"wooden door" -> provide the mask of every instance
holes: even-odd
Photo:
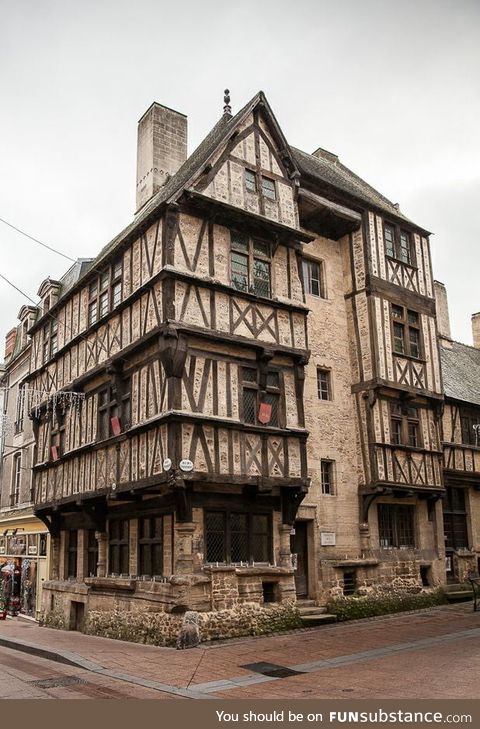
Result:
[[[297,565],[295,573],[295,579],[296,593],[298,597],[306,597],[308,594],[308,553],[307,530],[307,521],[297,521],[294,525],[295,533],[291,535],[291,553],[297,555],[296,559]]]

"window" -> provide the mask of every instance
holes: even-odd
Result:
[[[410,234],[406,231],[401,229],[397,226],[385,223],[384,228],[384,236],[385,252],[387,256],[398,259],[400,261],[409,265],[412,265],[412,246]]]
[[[256,184],[256,173],[246,168],[245,173],[245,180],[246,190],[249,192],[255,193],[257,189]]]
[[[321,400],[332,400],[331,383],[331,372],[328,370],[317,368],[317,384],[318,398]]]
[[[393,348],[395,353],[399,354],[408,355],[414,358],[419,358],[421,353],[420,340],[420,319],[418,313],[398,305],[392,304],[391,309],[393,328]]]
[[[24,387],[23,385],[18,388],[16,404],[16,413],[15,417],[14,430],[15,434],[19,433],[23,431],[24,417],[25,400],[24,395]]]
[[[257,368],[249,367],[241,367],[242,379],[242,413],[244,422],[259,425],[266,425],[274,427],[280,427],[280,373],[275,371],[268,372],[266,379],[266,388],[262,393],[259,383],[259,373]],[[260,411],[260,405],[264,403],[270,406],[270,418],[268,422],[263,422],[259,419]]]
[[[115,434],[112,425],[112,418],[119,418],[122,430],[127,430],[130,426],[130,377],[122,381],[122,391],[118,393],[116,385],[109,385],[98,392],[98,402],[97,411],[98,415],[97,440],[103,440]]]
[[[163,574],[163,516],[157,516],[155,517],[147,517],[139,519],[139,537],[138,542],[139,564],[139,575],[160,576]]]
[[[271,296],[271,251],[269,242],[252,239],[243,234],[231,232],[231,276],[232,286],[239,291],[248,292],[267,298]]]
[[[419,412],[417,408],[399,403],[391,403],[391,443],[398,445],[405,445],[413,447],[421,447],[422,443],[421,436]]]
[[[117,575],[129,575],[129,523],[127,519],[120,519],[109,522],[109,573]]]
[[[102,273],[101,273],[89,284],[88,320],[89,325],[93,325],[121,302],[122,298],[122,279],[123,267],[122,258],[116,261]]]
[[[57,455],[59,456],[65,453],[65,413],[62,408],[57,406],[52,415],[51,442],[51,448],[55,447],[57,450]]]
[[[78,537],[77,530],[70,530],[66,532],[67,551],[66,554],[66,564],[67,578],[76,578],[77,574]]]
[[[334,495],[334,489],[333,466],[333,461],[325,460],[321,460],[320,467],[321,465],[321,484],[322,494],[327,495]]]
[[[269,514],[239,512],[235,511],[207,511],[205,515],[205,548],[206,562],[210,563],[271,562],[271,518]]]
[[[21,473],[22,467],[22,453],[15,453],[13,461],[12,486],[11,496],[10,500],[11,502],[11,506],[17,506],[20,502]]]
[[[480,446],[480,410],[470,409],[462,409],[460,413],[462,443],[468,445]]]
[[[96,533],[94,529],[89,529],[87,532],[87,573],[89,577],[94,577],[97,575],[98,553],[98,543],[95,535]]]
[[[45,363],[57,353],[58,349],[58,322],[56,318],[52,318],[43,328],[43,363]]]
[[[303,279],[305,294],[315,296],[321,298],[326,298],[323,271],[323,264],[322,262],[305,259],[302,262]]]
[[[447,487],[445,499],[443,503],[443,515],[444,523],[445,543],[446,549],[464,549],[468,548],[468,540],[467,519],[465,495],[465,490],[461,488]]]
[[[267,177],[262,176],[262,192],[263,196],[267,198],[272,200],[276,200],[276,194],[275,181]]]
[[[385,504],[378,504],[378,511],[379,539],[381,548],[395,548],[406,549],[415,547],[414,518],[414,507],[409,505]]]

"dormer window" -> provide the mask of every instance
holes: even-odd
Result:
[[[43,312],[44,314],[48,312],[50,308],[50,296],[46,296],[43,301]]]
[[[256,182],[256,173],[246,168],[245,173],[245,183],[247,192],[256,193],[257,189]]]
[[[275,181],[267,177],[262,176],[262,192],[263,196],[271,200],[276,201],[276,192]]]
[[[405,264],[412,265],[412,243],[410,233],[398,227],[388,223],[385,223],[384,228],[384,238],[385,252],[386,256],[393,258],[400,261]]]

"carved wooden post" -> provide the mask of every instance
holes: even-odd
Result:
[[[97,577],[106,577],[107,567],[107,556],[108,536],[107,532],[96,531],[95,536],[98,546],[98,557],[96,573]]]
[[[60,554],[60,535],[51,535],[51,564],[50,571],[52,580],[59,580]]]

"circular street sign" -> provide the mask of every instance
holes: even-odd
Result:
[[[170,458],[165,458],[163,462],[163,468],[165,471],[169,471],[170,470],[172,466],[172,462]]]
[[[194,466],[193,462],[189,459],[182,459],[179,465],[181,470],[185,472],[189,472],[193,470],[193,466]]]

